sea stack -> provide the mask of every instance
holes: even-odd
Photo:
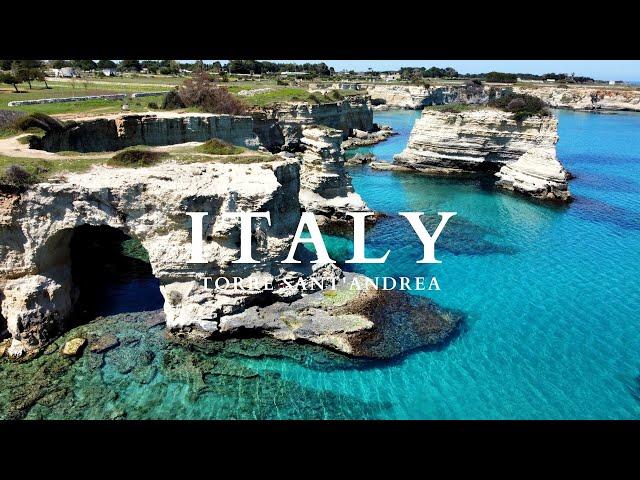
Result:
[[[557,129],[557,119],[552,116],[531,116],[523,120],[516,120],[512,113],[492,108],[473,107],[459,112],[426,109],[414,125],[408,144],[404,151],[394,157],[394,165],[437,176],[457,175],[495,174],[498,178],[496,186],[540,199],[564,202],[569,201],[571,197],[567,187],[568,174],[556,157],[555,147],[558,140]]]
[[[364,201],[354,190],[350,177],[345,168],[345,160],[341,147],[342,135],[340,130],[324,127],[312,126],[303,128],[303,136],[301,142],[305,149],[303,154],[300,178],[300,203],[305,210],[321,215],[333,220],[339,220],[344,217],[346,212],[353,211],[364,211],[368,209]]]

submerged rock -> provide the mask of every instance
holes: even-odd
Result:
[[[375,154],[370,153],[357,153],[357,154],[345,160],[345,165],[361,165],[368,164],[376,160]]]
[[[116,335],[111,333],[109,333],[99,337],[95,340],[91,341],[89,349],[92,353],[103,353],[116,347],[120,345],[120,341]]]
[[[358,281],[362,287],[366,284],[366,276],[346,272],[343,278],[334,289],[327,289],[309,294],[291,303],[277,303],[262,308],[254,307],[239,314],[225,317],[220,321],[220,333],[231,333],[239,329],[251,330],[283,340],[306,341],[322,345],[343,353],[357,357],[378,358],[390,358],[417,348],[442,342],[452,334],[461,320],[461,316],[441,309],[427,299],[389,290],[359,290],[351,286]]]
[[[82,352],[83,349],[87,342],[86,338],[74,338],[65,343],[61,351],[62,355],[69,356],[79,356]]]

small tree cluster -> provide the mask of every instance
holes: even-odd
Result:
[[[501,83],[516,83],[518,76],[515,74],[509,73],[497,72],[493,71],[486,74],[484,79],[488,82]]]
[[[537,97],[526,94],[509,93],[500,97],[490,100],[489,105],[514,114],[514,119],[521,121],[531,116],[546,116],[551,115],[546,103]]]
[[[184,82],[178,93],[181,101],[184,106],[189,107],[193,106],[205,112],[238,115],[246,113],[246,106],[225,88],[218,86],[213,82],[211,76],[206,72],[201,70],[195,72],[192,78]]]

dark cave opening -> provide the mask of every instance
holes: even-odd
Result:
[[[164,301],[159,288],[159,280],[154,277],[147,252],[139,241],[112,227],[83,225],[74,229],[70,244],[70,251],[73,283],[79,289],[79,296],[74,311],[74,323],[82,323],[96,317],[131,312],[151,311],[163,308]]]
[[[6,320],[2,314],[0,312],[0,341],[10,337],[10,335],[7,329],[7,324]]]

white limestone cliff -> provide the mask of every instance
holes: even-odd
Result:
[[[504,166],[495,175],[500,179],[495,183],[499,187],[521,193],[538,199],[565,202],[569,200],[571,196],[568,190],[567,182],[569,175],[557,158],[554,147],[540,147],[528,150],[515,162]]]
[[[427,109],[415,123],[407,146],[404,151],[394,157],[394,165],[423,173],[435,175],[449,175],[495,173],[501,171],[498,186],[529,195],[550,200],[567,201],[570,197],[567,187],[568,176],[555,156],[555,146],[558,140],[556,119],[552,116],[533,116],[517,122],[510,113],[491,108],[473,108],[462,112],[449,112]],[[529,154],[521,161],[524,154]]]
[[[341,217],[348,211],[363,211],[368,209],[361,197],[355,192],[351,182],[351,178],[346,171],[344,156],[341,148],[342,136],[339,130],[322,127],[312,126],[303,128],[303,134],[301,142],[306,149],[302,155],[300,201],[304,209],[330,218]]]

